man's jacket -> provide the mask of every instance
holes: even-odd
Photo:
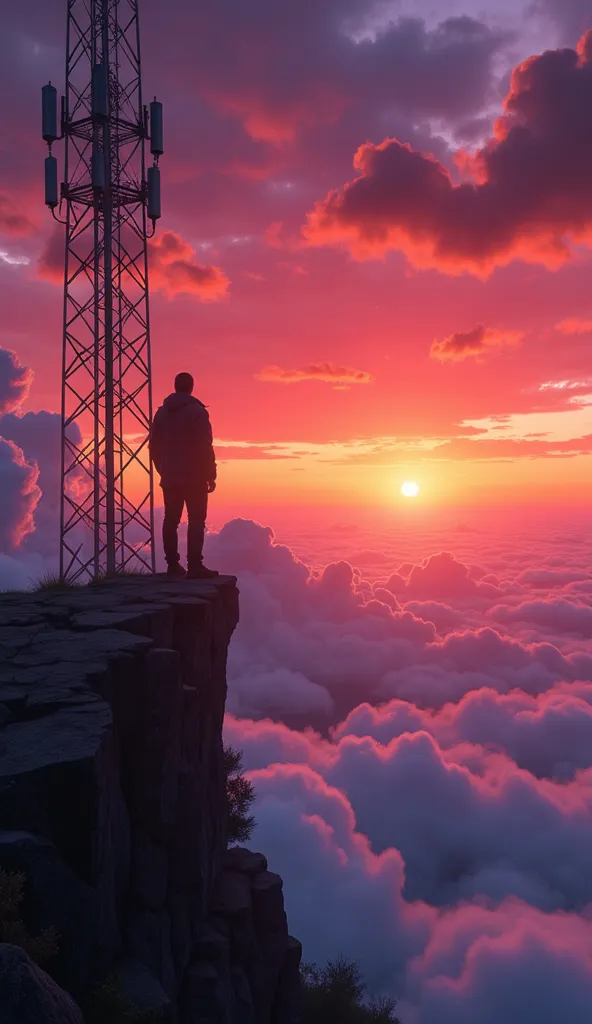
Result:
[[[216,465],[211,426],[206,407],[192,395],[175,392],[167,397],[154,416],[150,437],[150,456],[161,479],[162,487],[203,485],[216,479]]]

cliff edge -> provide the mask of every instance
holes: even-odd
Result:
[[[57,982],[77,999],[109,972],[117,970],[123,987],[138,1005],[161,1010],[164,1019],[185,1024],[283,1024],[296,1019],[300,945],[288,936],[280,877],[268,871],[264,856],[226,848],[226,811],[222,732],[226,693],[226,662],[229,642],[238,620],[238,593],[234,577],[195,581],[139,576],[60,591],[0,595],[0,868],[23,872],[27,879],[23,915],[31,931],[53,926],[59,934],[59,950],[48,969]]]

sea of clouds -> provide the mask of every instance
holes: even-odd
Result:
[[[270,528],[235,518],[207,538],[209,563],[239,577],[242,617],[230,649],[226,740],[244,751],[244,762],[256,791],[254,840],[283,878],[290,928],[304,943],[305,959],[321,961],[342,953],[358,960],[374,993],[396,995],[403,1024],[547,1024],[588,1022],[592,995],[592,568],[585,535],[562,523],[541,521],[517,531],[491,521],[440,529],[364,528],[340,524],[310,532],[285,529],[282,544]]]
[[[373,993],[395,995],[403,1024],[589,1024],[592,993],[592,567],[585,521],[574,516],[473,512],[463,521],[420,512],[412,518],[396,511],[373,520],[359,509],[346,522],[329,519],[326,512],[285,518],[276,538],[265,517],[222,519],[205,540],[208,563],[239,578],[241,618],[229,651],[226,740],[239,750],[256,792],[254,845],[265,852],[272,868],[283,876],[290,928],[303,942],[306,960],[321,962],[342,954],[357,959]],[[59,416],[22,411],[31,377],[12,354],[0,350],[0,589],[24,589],[55,565],[58,522]],[[220,515],[219,494],[214,495],[212,513]]]

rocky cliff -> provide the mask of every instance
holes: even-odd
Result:
[[[165,1019],[186,1024],[285,1024],[297,1018],[299,944],[288,936],[280,878],[268,871],[264,857],[241,850],[226,851],[225,783],[222,740],[228,644],[238,619],[238,594],[234,578],[222,577],[214,582],[170,581],[161,577],[126,577],[84,588],[0,596],[0,868],[26,874],[24,916],[31,931],[54,925],[59,934],[59,951],[49,967],[53,978],[77,999],[106,974],[117,969],[124,988],[137,1004],[161,1008]]]

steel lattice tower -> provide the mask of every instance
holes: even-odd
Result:
[[[43,88],[43,136],[50,148],[46,164],[46,202],[55,218],[58,207],[65,224],[65,257],[62,370],[62,430],[60,578],[83,581],[127,570],[154,570],[153,478],[147,442],[152,413],[147,244],[147,222],[152,219],[152,233],[161,208],[158,158],[162,152],[162,106],[155,101],[150,105],[151,149],[155,161],[146,174],[145,150],[149,121],[142,99],[138,0],[67,0],[66,88],[58,135],[56,90],[51,84]],[[64,176],[58,205],[57,164],[50,147],[59,137],[65,139]]]

